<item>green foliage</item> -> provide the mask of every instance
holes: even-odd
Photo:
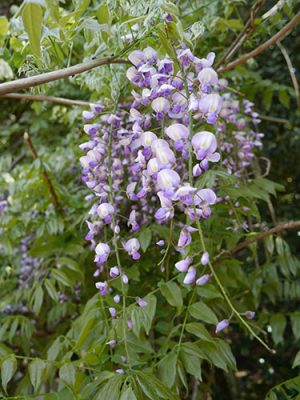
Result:
[[[266,133],[264,154],[272,159],[271,175],[264,159],[257,158],[248,182],[244,182],[221,166],[212,168],[196,180],[197,188],[217,185],[219,197],[230,196],[231,216],[223,202],[217,204],[211,218],[203,223],[206,244],[211,255],[216,258],[216,272],[238,311],[257,310],[258,318],[249,324],[278,352],[278,356],[264,353],[259,344],[254,344],[248,333],[232,324],[228,331],[216,337],[215,324],[230,312],[214,282],[192,290],[182,284],[183,274],[175,274],[173,253],[162,255],[154,243],[159,239],[177,243],[178,227],[170,231],[164,226],[147,226],[138,235],[144,255],[136,265],[123,258],[132,285],[128,290],[128,300],[140,296],[149,303],[145,309],[133,303],[126,307],[126,319],[123,314],[123,304],[116,305],[111,298],[100,298],[94,287],[92,254],[84,240],[89,205],[84,199],[89,192],[81,185],[78,143],[82,143],[80,109],[35,102],[31,104],[2,99],[0,143],[0,194],[8,200],[8,211],[1,216],[0,289],[0,351],[2,395],[22,400],[40,394],[46,399],[116,399],[127,400],[191,398],[194,388],[199,387],[199,395],[217,399],[263,399],[268,389],[266,400],[296,399],[300,394],[299,377],[291,378],[291,366],[298,372],[299,364],[300,314],[297,310],[300,299],[300,260],[294,253],[297,249],[296,234],[269,236],[232,257],[227,254],[241,241],[251,238],[272,224],[272,203],[280,221],[294,219],[299,208],[299,174],[296,170],[300,146],[294,91],[286,65],[278,49],[273,48],[259,58],[251,60],[225,75],[231,85],[256,102],[259,115],[289,119],[283,126],[269,120],[260,128]],[[125,58],[130,50],[153,46],[160,53],[174,58],[174,45],[185,41],[200,58],[215,50],[218,62],[244,26],[253,2],[241,1],[169,1],[84,1],[29,0],[24,2],[14,16],[5,7],[0,20],[0,80],[7,80],[62,68],[94,58],[114,55]],[[94,102],[101,98],[110,110],[120,91],[123,99],[130,95],[130,87],[125,84],[125,65],[99,67],[77,77],[33,89],[46,94]],[[240,55],[254,48],[280,29],[296,12],[297,1],[285,1],[270,17],[254,19],[255,30],[244,42]],[[21,240],[31,235],[29,256],[42,259],[36,275],[28,279],[24,288],[19,283],[21,268]],[[64,211],[56,210],[42,176],[44,168],[48,172]],[[284,41],[295,66],[299,60],[297,46],[299,39],[296,35]],[[40,157],[34,162],[21,137],[27,129]],[[121,357],[124,353],[124,325],[132,370],[125,361],[125,373],[115,373],[123,364]],[[187,255],[199,254],[201,244],[196,238],[187,249]],[[111,323],[108,307],[117,307],[118,318]],[[252,371],[250,377],[238,378],[235,356],[239,370]],[[234,387],[224,379],[234,379],[240,392],[234,395]],[[111,348],[105,343],[115,339],[122,347]],[[269,369],[257,364],[258,357],[266,359]],[[163,17],[167,12],[173,16],[168,23]],[[241,224],[247,217],[249,228],[244,229]],[[9,304],[13,306],[10,313],[3,312]],[[131,332],[126,327],[129,319],[133,325]],[[112,283],[112,290],[118,288],[118,283]],[[266,4],[260,15],[268,11]]]

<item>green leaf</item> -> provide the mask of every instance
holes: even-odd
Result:
[[[148,248],[150,245],[152,237],[152,232],[150,228],[145,228],[139,235],[139,241],[141,245],[141,247],[144,253],[145,253]]]
[[[103,3],[98,9],[96,13],[96,16],[100,24],[105,24],[110,25],[111,23],[111,17],[109,9],[107,4]]]
[[[190,351],[186,351],[185,347],[183,346],[180,352],[180,356],[184,366],[185,371],[201,381],[202,380],[201,375],[201,358],[196,354],[191,354]]]
[[[98,392],[95,398],[95,400],[114,399],[119,399],[120,386],[124,377],[121,375],[117,374],[112,376],[104,386]]]
[[[38,314],[40,310],[43,303],[44,293],[43,289],[42,289],[41,285],[38,285],[37,288],[34,293],[33,300],[33,305],[32,307],[35,314]]]
[[[33,386],[35,391],[37,391],[40,386],[46,366],[46,364],[44,361],[37,359],[30,363],[28,368],[30,380]]]
[[[166,283],[162,283],[159,285],[161,292],[171,306],[173,306],[177,308],[178,312],[180,311],[183,305],[183,301],[182,297],[181,290],[178,285],[174,282],[170,281]]]
[[[299,353],[297,353],[293,363],[292,368],[294,368],[300,365],[300,351],[297,352]]]
[[[159,362],[158,367],[158,371],[160,380],[168,387],[171,388],[175,382],[176,374],[177,359],[177,355],[176,353],[172,351]]]
[[[204,326],[205,325],[195,322],[191,323],[187,323],[185,328],[187,332],[191,333],[196,336],[203,340],[212,341],[213,339],[212,337]]]
[[[0,35],[2,36],[6,36],[7,33],[9,28],[9,24],[7,18],[4,16],[0,16]]]
[[[283,341],[283,336],[287,322],[285,316],[282,314],[276,314],[272,316],[270,320],[270,324],[272,329],[272,337],[276,345],[281,342]]]
[[[17,368],[17,363],[16,358],[12,355],[11,355],[2,362],[1,367],[1,375],[2,385],[6,393],[7,385],[12,378]]]
[[[59,371],[59,376],[62,381],[69,387],[74,387],[75,383],[75,377],[76,371],[74,365],[71,363],[67,363],[62,366]]]
[[[300,312],[295,312],[290,315],[292,329],[295,339],[298,340],[300,339]]]
[[[48,279],[46,279],[44,283],[46,289],[50,297],[56,302],[58,302],[58,297],[57,290],[56,292],[55,286],[52,280]]]
[[[120,400],[137,400],[137,399],[134,392],[131,387],[129,387],[123,392],[122,393]]]
[[[22,13],[22,18],[25,29],[29,37],[31,48],[33,53],[36,57],[40,57],[40,45],[42,25],[43,15],[43,10],[40,4],[33,0],[27,0],[23,8]]]
[[[279,93],[279,100],[282,105],[287,108],[291,107],[290,106],[290,98],[286,90],[280,90]]]
[[[204,322],[211,324],[217,324],[218,320],[215,314],[207,305],[202,302],[198,302],[193,304],[189,308],[189,312],[191,316]]]

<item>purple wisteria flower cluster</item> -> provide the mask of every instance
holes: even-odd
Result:
[[[176,218],[176,223],[180,228],[179,240],[175,247],[180,259],[174,266],[178,271],[185,272],[184,283],[188,285],[194,284],[203,285],[210,279],[210,273],[200,276],[187,249],[192,240],[192,234],[197,231],[194,225],[197,219],[202,220],[210,217],[213,205],[218,202],[217,194],[210,188],[198,189],[194,184],[194,179],[209,169],[210,164],[220,161],[220,155],[217,151],[218,144],[215,134],[219,114],[222,108],[222,98],[219,93],[218,75],[213,68],[214,53],[209,53],[207,58],[198,58],[186,47],[177,50],[177,61],[168,57],[160,58],[155,50],[149,47],[144,50],[133,51],[128,57],[132,65],[127,72],[127,77],[135,87],[132,93],[134,99],[128,111],[120,106],[114,113],[103,114],[104,107],[100,104],[91,104],[91,110],[83,113],[85,124],[84,131],[90,136],[90,140],[79,147],[86,153],[80,160],[83,168],[83,180],[94,193],[88,199],[94,199],[88,223],[89,232],[86,237],[95,251],[96,276],[108,276],[104,272],[107,261],[116,251],[113,245],[115,239],[121,243],[124,251],[134,260],[140,259],[140,244],[136,234],[143,226],[151,223],[162,224],[170,224]],[[118,265],[110,268],[109,275],[111,279],[122,279],[123,284],[128,284],[128,279],[124,270]],[[105,295],[109,290],[109,283],[106,279],[96,283],[101,295]],[[210,262],[208,253],[204,252],[200,261],[203,266]],[[206,129],[193,132],[193,126],[205,124]],[[132,231],[132,236],[128,241],[121,239],[128,235],[128,230]],[[109,227],[111,234],[104,234],[105,227]],[[127,226],[122,222],[121,218],[127,218]],[[163,246],[164,242],[160,240],[157,244]]]
[[[253,110],[254,104],[247,100],[239,101],[236,96],[230,93],[222,94],[223,104],[220,114],[221,120],[218,127],[220,147],[223,157],[222,163],[226,168],[229,173],[241,177],[245,169],[250,166],[255,154],[255,149],[262,147],[262,139],[264,135],[263,133],[257,131],[257,126],[260,122],[259,115]],[[229,124],[234,128],[230,130],[232,136],[229,135],[227,128]]]

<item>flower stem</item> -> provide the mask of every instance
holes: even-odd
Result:
[[[255,339],[259,341],[266,349],[273,353],[276,352],[270,348],[254,331],[251,326],[247,323],[234,306],[231,301],[224,287],[218,277],[210,261],[209,261],[208,265],[213,276],[224,298],[232,312],[237,318],[245,327],[252,335]],[[196,221],[196,222],[203,251],[206,251],[206,249],[202,230],[200,222],[198,218],[197,217],[196,211],[195,209]]]
[[[120,272],[121,285],[122,293],[122,303],[123,325],[123,331],[125,351],[128,365],[130,370],[132,369],[131,366],[130,358],[127,339],[127,335],[126,333],[127,329],[126,308],[126,293],[125,286],[122,279],[123,272],[122,269],[119,252],[117,235],[115,231],[115,216],[113,213],[112,218],[113,241],[117,262],[118,267]],[[109,196],[112,206],[114,202],[113,195],[113,188],[111,172],[112,170],[112,153],[113,131],[113,127],[111,126],[109,137],[108,152],[108,181],[110,190],[109,192]]]

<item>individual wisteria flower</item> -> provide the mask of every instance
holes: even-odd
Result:
[[[117,343],[117,341],[115,340],[111,340],[105,343],[108,345],[114,347]]]
[[[133,238],[131,239],[130,239],[126,242],[123,243],[123,246],[129,255],[131,255],[134,260],[138,260],[140,257],[141,256],[139,252],[138,251],[140,247],[140,244],[138,240],[139,239]]]
[[[114,208],[111,204],[107,203],[101,203],[97,209],[97,212],[100,218],[104,220],[107,224],[111,223],[111,216],[112,216],[114,212]]]
[[[182,272],[186,272],[188,269],[193,260],[193,258],[192,257],[188,257],[184,259],[180,261],[179,261],[175,264],[175,268],[179,271]]]
[[[211,278],[211,275],[209,274],[204,274],[204,275],[197,279],[196,281],[196,285],[198,286],[202,286],[206,284]]]
[[[201,264],[205,266],[206,265],[209,263],[209,254],[206,250],[206,252],[204,252],[201,258]]]
[[[98,290],[99,288],[100,294],[101,296],[106,295],[108,292],[108,284],[105,280],[104,282],[97,282],[95,285]]]
[[[118,295],[115,295],[113,298],[114,302],[118,304],[120,301],[120,295],[116,294]]]
[[[143,308],[147,307],[148,303],[144,300],[139,297],[136,297],[136,300],[138,304],[141,308]]]
[[[115,278],[119,276],[119,268],[115,266],[114,268],[113,266],[110,270],[110,276],[113,278]]]
[[[110,247],[105,243],[100,243],[96,246],[95,250],[96,254],[95,259],[97,266],[100,266],[106,262],[109,256],[110,252]]]
[[[245,314],[246,318],[252,320],[250,319],[254,319],[256,315],[257,314],[253,311],[246,311]]]
[[[207,170],[209,166],[209,162],[218,162],[220,159],[220,154],[216,152],[217,146],[217,140],[214,134],[205,130],[194,135],[192,139],[192,145],[197,158],[200,162],[200,167],[205,170]]]
[[[221,321],[216,325],[216,328],[215,333],[218,333],[225,329],[229,326],[230,322],[229,320],[225,319]]]
[[[113,307],[109,307],[109,311],[112,318],[115,318],[117,314],[117,312],[115,308]]]
[[[114,371],[118,374],[123,374],[126,372],[122,369],[118,369]]]
[[[186,275],[183,281],[184,284],[190,285],[194,283],[196,278],[196,268],[192,266],[190,267],[189,267]]]

